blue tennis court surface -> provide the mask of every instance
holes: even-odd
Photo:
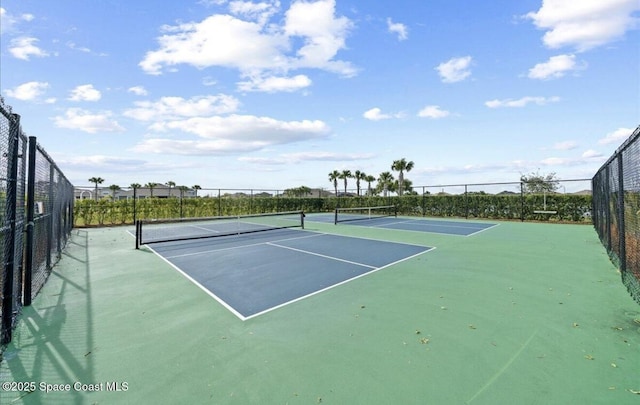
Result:
[[[346,222],[339,223],[338,226],[347,225],[392,229],[410,231],[434,233],[465,236],[471,236],[488,229],[498,225],[498,224],[467,221],[435,220],[422,218],[382,217],[368,219],[366,218],[359,219],[351,218]],[[334,214],[328,213],[324,214],[308,214],[306,220],[308,221],[330,223],[334,223]]]
[[[253,234],[176,242],[154,243],[148,246],[176,269],[217,300],[242,320],[248,319],[370,273],[379,270],[429,251],[431,247],[334,235],[291,229],[284,229]]]

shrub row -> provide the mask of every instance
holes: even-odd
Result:
[[[518,195],[417,195],[385,197],[376,196],[370,197],[312,198],[278,197],[223,197],[175,198],[148,198],[135,201],[102,199],[97,201],[88,199],[76,201],[74,208],[74,226],[97,226],[132,224],[135,218],[140,219],[221,216],[302,210],[306,212],[332,212],[337,206],[350,208],[366,206],[397,205],[399,215],[443,217],[453,217],[513,220],[517,219],[547,221],[591,222],[591,196],[555,194],[545,197],[541,195],[525,195],[523,199]],[[556,214],[542,214],[534,212],[539,210],[556,211]]]

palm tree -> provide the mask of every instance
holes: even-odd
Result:
[[[202,189],[200,188],[202,187],[198,185],[195,185],[191,187],[195,190],[195,196],[197,199],[197,194],[198,190]]]
[[[363,171],[357,170],[356,170],[354,174],[354,178],[356,179],[357,195],[360,196],[360,182],[361,180],[365,180],[367,176]]]
[[[402,185],[403,194],[413,194],[414,192],[412,186],[412,181],[408,179],[404,179]],[[400,185],[399,180],[395,181],[394,185],[396,189],[400,190]]]
[[[352,178],[354,176],[353,175],[350,170],[346,170],[346,169],[340,173],[339,178],[344,180],[344,188],[345,192],[344,193],[346,197],[347,192],[348,178]]]
[[[186,186],[179,186],[177,187],[180,192],[180,197],[183,198],[185,192],[189,190],[190,189]]]
[[[113,184],[114,185],[110,185],[109,188],[112,192],[112,200],[114,200],[115,202],[116,197],[116,193],[119,189],[120,191],[120,186]]]
[[[98,196],[98,184],[100,184],[104,182],[104,181],[105,180],[100,177],[93,177],[89,179],[88,180],[88,181],[95,184],[95,198],[97,202]]]
[[[381,188],[383,192],[383,196],[386,197],[389,190],[390,186],[392,186],[394,178],[392,174],[389,171],[381,173],[380,174],[377,180],[378,182],[378,187],[382,187]]]
[[[142,186],[138,183],[133,183],[129,186],[134,190],[134,197],[137,193],[137,189],[138,189]]]
[[[297,188],[300,197],[303,197],[307,195],[311,194],[311,190],[309,187],[305,186],[301,186]]]
[[[173,188],[176,184],[176,183],[172,181],[168,181],[166,184],[169,188],[169,195],[167,196],[171,197],[171,192],[172,186]]]
[[[153,190],[157,184],[158,183],[150,182],[146,184],[145,187],[149,188],[150,192],[150,197],[153,197]]]
[[[368,184],[368,194],[371,195],[372,193],[371,183],[377,180],[376,179],[374,176],[370,175],[366,175],[364,179]]]
[[[398,196],[402,196],[403,192],[404,180],[404,171],[408,172],[412,170],[414,166],[414,162],[412,161],[407,162],[405,158],[394,161],[391,167],[392,171],[398,171],[399,173],[398,182],[399,186],[398,191]]]
[[[338,180],[340,177],[340,172],[336,171],[338,170],[334,170],[330,173],[329,174],[329,181],[333,182],[335,193],[336,197],[338,193],[337,190]]]

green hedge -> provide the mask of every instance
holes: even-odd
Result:
[[[442,217],[454,217],[488,219],[551,221],[591,223],[591,196],[557,194],[549,195],[525,195],[523,200],[520,195],[416,195],[385,197],[375,196],[371,197],[311,198],[281,197],[225,197],[175,198],[148,198],[135,201],[131,200],[79,200],[74,203],[74,226],[97,226],[133,224],[135,211],[137,219],[150,219],[192,217],[223,216],[301,210],[308,212],[331,212],[338,206],[347,208],[364,206],[397,205],[399,215]],[[534,212],[542,210],[557,211],[557,214],[542,214]]]

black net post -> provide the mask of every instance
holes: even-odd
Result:
[[[135,239],[136,239],[135,243],[135,247],[137,250],[140,248],[141,232],[141,222],[140,220],[136,220],[135,223]]]

